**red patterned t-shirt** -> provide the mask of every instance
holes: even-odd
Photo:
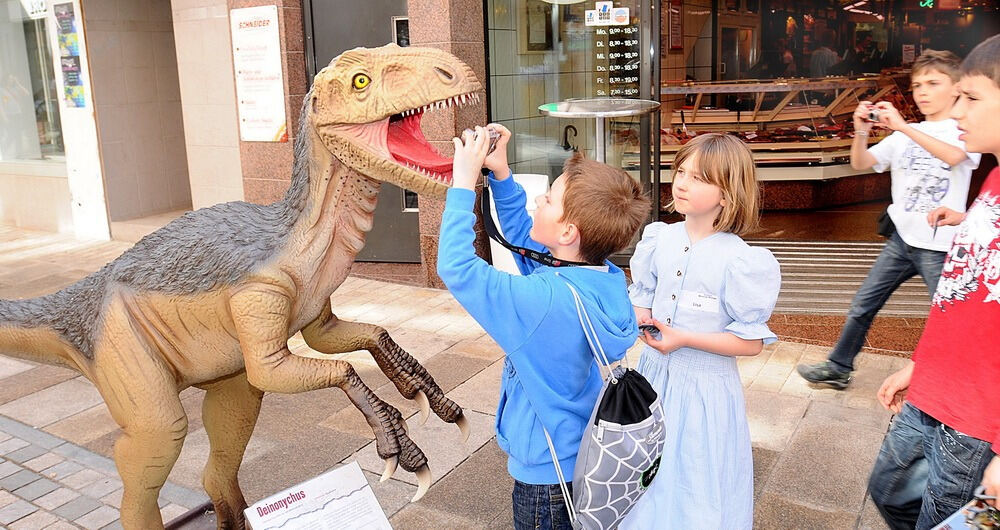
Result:
[[[914,353],[915,368],[907,399],[917,408],[952,428],[975,438],[992,443],[993,453],[1000,453],[1000,167],[991,172],[957,232],[947,256],[924,331]]]

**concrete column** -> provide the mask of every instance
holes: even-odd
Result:
[[[485,62],[483,1],[479,0],[407,0],[411,45],[433,47],[448,51],[468,64],[484,86],[487,82]],[[487,111],[485,97],[481,106],[435,112],[425,116],[421,124],[426,138],[443,154],[450,155],[454,150],[451,139],[467,127],[486,124]],[[436,259],[444,201],[435,200],[421,197],[419,215],[421,260],[423,275],[427,286],[444,287],[436,272]],[[481,224],[477,223],[475,245],[479,256],[489,257],[489,245]]]

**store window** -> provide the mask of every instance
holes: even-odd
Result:
[[[46,25],[48,9],[46,0],[0,0],[0,161],[60,158],[65,154],[59,115],[58,98],[48,31]]]
[[[488,4],[490,112],[491,119],[506,126],[514,134],[507,156],[515,173],[547,174],[552,179],[561,173],[563,163],[576,149],[595,159],[597,142],[603,141],[607,149],[607,162],[624,168],[639,177],[640,119],[636,117],[608,120],[606,139],[597,139],[594,119],[547,117],[538,112],[540,105],[576,98],[612,97],[621,98],[641,98],[644,88],[640,82],[642,63],[640,35],[648,21],[642,20],[639,0],[569,2],[553,0],[490,0]]]

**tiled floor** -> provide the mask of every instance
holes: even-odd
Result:
[[[384,464],[375,456],[372,432],[341,391],[332,389],[292,395],[268,394],[241,470],[241,484],[250,503],[348,461],[359,461],[392,525],[398,529],[511,528],[510,480],[492,432],[503,353],[446,291],[350,277],[331,298],[338,317],[380,324],[425,366],[449,397],[464,407],[473,427],[473,436],[462,445],[457,428],[432,417],[425,425],[409,420],[410,434],[427,455],[435,482],[425,498],[415,505],[408,502],[415,490],[413,474],[400,470],[391,481],[377,482]],[[904,359],[862,353],[856,381],[844,392],[811,388],[794,373],[795,363],[824,359],[828,347],[781,341],[754,357],[740,360],[755,461],[756,527],[761,528],[884,528],[865,496],[866,478],[888,424],[889,415],[876,404],[874,395],[883,378],[903,364]],[[0,485],[0,526],[14,528],[61,524],[96,528],[113,521],[118,483],[109,458],[118,430],[90,384],[68,370],[0,357],[0,472],[21,477]],[[119,243],[84,243],[37,233],[0,229],[0,297],[37,296],[79,278],[125,248]],[[201,419],[202,390],[184,389],[181,398],[189,418],[189,433],[169,480],[188,496],[161,495],[162,508],[176,515],[200,495],[200,472],[210,449]],[[417,407],[401,397],[365,352],[337,356],[352,362],[367,385],[412,420]],[[289,340],[292,351],[300,355],[330,358],[309,349],[298,335]],[[634,367],[639,351],[637,346],[629,354]]]

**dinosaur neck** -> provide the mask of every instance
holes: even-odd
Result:
[[[366,233],[371,229],[380,183],[361,175],[333,156],[311,128],[303,131],[296,146],[296,159],[292,182],[284,201],[287,207],[297,212],[296,220],[292,228],[293,238],[300,243],[300,251],[319,260],[333,247],[353,257],[363,248]]]

